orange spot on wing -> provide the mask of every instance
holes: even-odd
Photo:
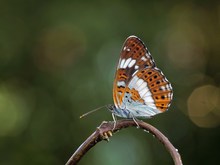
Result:
[[[115,82],[114,85],[113,95],[114,103],[119,106],[122,104],[123,98],[125,93],[125,89],[126,90],[124,86],[117,86],[117,82]]]
[[[132,100],[137,101],[143,103],[144,103],[144,101],[140,96],[137,90],[134,89],[134,88],[130,90],[128,87],[124,88],[125,87],[116,87],[116,91],[114,92],[113,93],[113,97],[114,101],[117,105],[121,105],[123,101],[124,96],[125,98],[125,93],[130,93],[131,97]]]
[[[117,81],[126,81],[128,78],[128,76],[125,69],[119,69],[117,72],[116,77]]]
[[[153,97],[155,101],[156,106],[159,110],[163,112],[167,110],[167,108],[168,108],[171,101],[171,99],[169,98],[167,93],[162,93],[158,94],[153,96]]]
[[[114,103],[116,106],[117,108],[119,104],[117,98],[118,97],[117,94],[116,88],[117,89],[116,83],[114,83],[113,90],[113,99]]]
[[[131,95],[131,97],[134,101],[138,101],[142,103],[144,103],[144,101],[140,96],[138,92],[138,91],[133,88],[132,90],[129,90]]]

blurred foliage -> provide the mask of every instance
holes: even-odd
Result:
[[[74,0],[54,1],[0,0],[0,123],[0,164],[8,165],[15,164],[64,164],[78,147],[95,129],[104,120],[112,120],[109,112],[105,110],[82,119],[78,119],[81,114],[93,109],[112,102],[112,85],[116,66],[122,44],[128,36],[134,34],[141,38],[147,45],[157,64],[163,71],[172,83],[174,90],[174,99],[169,111],[146,121],[150,123],[163,132],[180,151],[184,164],[215,164],[219,162],[220,114],[220,90],[219,86],[220,78],[220,1],[190,1],[178,2],[152,1],[78,1]],[[149,134],[132,128],[120,132],[114,136],[109,143],[102,142],[90,151],[79,164],[129,164],[172,164],[171,158],[162,145]]]

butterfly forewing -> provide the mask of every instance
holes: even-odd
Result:
[[[115,78],[113,89],[113,96],[116,107],[120,107],[121,104],[126,90],[126,85],[137,71],[144,68],[151,68],[155,66],[154,59],[153,61],[152,57],[147,49],[141,40],[135,36],[132,36],[128,37],[123,45],[120,55],[120,57],[117,68]]]
[[[140,69],[148,67],[154,67],[155,65],[155,63],[150,53],[143,43],[138,37],[134,36],[129,36],[131,37],[128,37],[123,45],[120,55],[119,63],[117,68],[124,68],[124,69],[128,67],[131,68],[136,66],[136,69]],[[130,69],[129,71],[131,71]]]
[[[168,109],[172,99],[172,88],[169,82],[164,75],[161,70],[157,68],[153,59],[150,53],[144,44],[140,39],[135,36],[129,36],[125,42],[122,48],[116,72],[113,89],[113,97],[116,108],[122,111],[125,109],[134,116],[142,117],[141,116],[147,117],[155,115],[155,114],[163,112]]]

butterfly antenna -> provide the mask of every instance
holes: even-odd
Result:
[[[103,107],[107,107],[106,106],[107,105],[102,106],[93,110],[90,111],[80,116],[80,118],[82,118],[94,112],[103,108]]]

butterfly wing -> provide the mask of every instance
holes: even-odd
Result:
[[[130,75],[134,75],[137,71],[142,69],[145,68],[150,68],[155,67],[155,64],[153,59],[149,52],[143,43],[138,37],[134,36],[129,36],[131,37],[128,37],[123,45],[120,55],[120,57],[117,68],[115,76],[115,79],[113,87],[113,95],[114,103],[117,108],[122,108],[124,94],[125,94],[127,83],[131,80],[132,76]]]
[[[126,39],[126,40],[122,47],[121,53],[116,72],[115,77],[114,85],[113,86],[113,97],[115,105],[118,108],[122,108],[123,101],[124,95],[126,91],[126,87],[128,83],[132,77],[137,71],[142,69],[145,68],[150,68],[155,67],[155,64],[153,59],[149,52],[141,40],[135,36],[131,36]]]
[[[128,84],[129,93],[128,96],[130,96],[130,100],[126,104],[126,109],[130,111],[134,116],[145,117],[149,117],[162,112],[166,111],[169,107],[172,100],[173,94],[172,87],[170,83],[166,78],[160,69],[156,68],[145,68],[137,72],[132,78]]]
[[[135,36],[129,36],[122,47],[121,54],[117,68],[115,78],[113,89],[113,95],[114,103],[117,109],[125,109],[130,112],[133,116],[140,117],[148,117],[163,112],[168,109],[169,106],[172,99],[172,88],[169,82],[165,77],[161,71],[161,70],[157,68],[153,59],[150,53],[141,40]]]
[[[121,69],[130,68],[134,68],[131,66],[135,66],[136,63],[136,69],[140,69],[148,67],[155,67],[155,63],[150,53],[144,44],[138,37],[134,36],[129,36],[131,37],[128,37],[123,45],[120,55],[120,57],[117,69],[123,68]],[[131,72],[135,70],[130,69],[129,71]]]

